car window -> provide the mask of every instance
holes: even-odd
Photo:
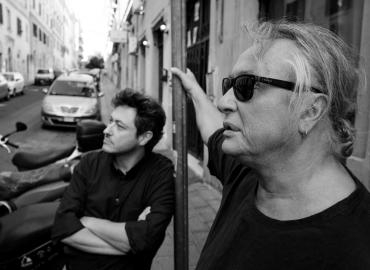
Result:
[[[6,80],[10,81],[14,81],[15,79],[13,74],[4,74],[4,76],[6,79]]]
[[[36,72],[39,74],[49,74],[50,73],[49,70],[45,69],[41,69]]]
[[[0,74],[0,82],[2,82],[6,80],[4,76]]]
[[[51,87],[49,91],[50,96],[51,95],[60,95],[75,96],[92,97],[96,97],[96,93],[95,89],[85,82],[71,81],[55,81],[53,85]]]

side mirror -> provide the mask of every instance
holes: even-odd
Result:
[[[16,122],[16,129],[19,133],[19,131],[23,131],[27,129],[27,125],[22,122]]]
[[[42,91],[45,95],[46,94],[48,93],[48,89],[47,88],[43,88]]]

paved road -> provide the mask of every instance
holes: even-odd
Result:
[[[42,99],[44,95],[41,87],[30,86],[25,88],[25,95],[15,97],[7,101],[0,101],[0,134],[5,134],[13,130],[17,121],[21,121],[27,124],[28,128],[26,131],[18,133],[11,137],[11,140],[20,145],[20,149],[36,149],[47,148],[51,145],[62,144],[70,144],[74,143],[75,134],[73,129],[42,129],[40,115]],[[12,165],[11,160],[12,156],[15,151],[13,148],[10,156],[4,149],[0,149],[0,171],[9,170],[13,171],[17,169]]]

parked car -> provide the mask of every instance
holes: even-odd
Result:
[[[1,74],[0,75],[0,100],[3,99],[8,100],[10,97],[10,93],[8,89],[8,86],[6,78]]]
[[[70,73],[81,74],[87,74],[93,77],[96,85],[97,90],[100,91],[100,70],[99,68],[96,68],[92,69],[82,69],[73,71]]]
[[[11,96],[15,96],[18,94],[24,94],[24,79],[21,73],[17,72],[4,72],[3,74],[6,79],[8,83],[8,88]]]
[[[70,74],[68,75],[61,75],[54,81],[49,90],[45,89],[46,95],[43,100],[42,105],[42,110],[41,115],[43,126],[74,126],[80,119],[94,119],[101,120],[100,99],[103,95],[103,93],[99,93],[96,88],[94,80],[90,75],[82,74]]]
[[[54,81],[55,77],[54,70],[50,68],[51,69],[38,69],[35,78],[35,85],[41,84],[42,85],[46,84],[50,84]]]

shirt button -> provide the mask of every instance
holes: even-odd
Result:
[[[114,200],[116,205],[119,205],[120,200],[118,199],[120,198],[115,198],[115,200]]]

